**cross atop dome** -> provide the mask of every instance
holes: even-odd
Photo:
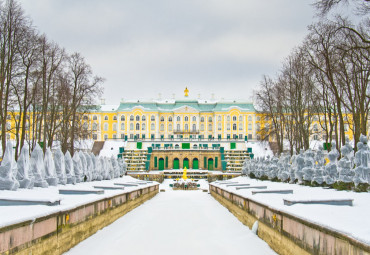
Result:
[[[189,91],[187,87],[186,87],[184,91],[185,95],[185,97],[188,97],[189,95]]]

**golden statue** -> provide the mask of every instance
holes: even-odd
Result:
[[[189,91],[187,87],[186,87],[185,91],[184,89],[185,97],[187,97],[189,96]]]
[[[183,174],[182,179],[186,180],[187,178],[187,168],[185,167],[183,171]]]

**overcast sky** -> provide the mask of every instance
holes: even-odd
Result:
[[[105,78],[104,95],[107,104],[118,104],[121,99],[158,98],[158,94],[170,98],[175,94],[182,97],[186,85],[190,91],[190,96],[195,97],[201,94],[202,98],[209,98],[213,92],[217,98],[251,100],[253,89],[257,88],[263,74],[275,75],[279,70],[281,63],[294,47],[300,44],[307,33],[307,26],[314,21],[314,10],[309,4],[313,1],[291,0],[154,0],[20,0],[26,14],[30,16],[38,29],[71,53],[80,52],[92,67],[95,74]]]

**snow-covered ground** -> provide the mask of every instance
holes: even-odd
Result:
[[[166,190],[132,211],[79,244],[66,253],[71,255],[76,254],[141,254],[205,254],[251,254],[255,255],[262,254],[275,254],[266,243],[255,235],[225,208],[221,205],[206,192],[199,190],[183,191],[179,190],[174,191],[168,186],[174,180],[165,180],[159,187]],[[208,183],[204,180],[200,180],[201,188],[208,189]]]
[[[295,184],[281,183],[251,179],[247,177],[239,177],[228,180],[232,182],[247,183],[251,186],[267,186],[267,190],[289,189],[293,189],[294,194],[258,194],[252,195],[252,191],[257,189],[242,189],[236,190],[236,187],[217,184],[213,184],[234,193],[261,203],[278,210],[283,211],[309,221],[343,233],[369,245],[370,243],[370,222],[369,218],[370,206],[370,193],[359,193],[348,191],[338,191],[331,189],[325,189],[317,187],[313,187],[303,186]],[[307,204],[297,204],[290,206],[285,206],[282,199],[303,200],[347,199],[353,199],[353,206],[339,206],[329,205]]]
[[[17,191],[12,191],[0,190],[0,198],[7,199],[40,200],[51,200],[53,201],[61,199],[61,204],[57,206],[36,205],[18,206],[0,206],[0,227],[2,227],[45,216],[54,213],[75,208],[79,206],[105,198],[124,193],[130,192],[130,191],[156,184],[156,182],[135,187],[125,187],[124,190],[105,190],[103,194],[66,195],[59,194],[59,189],[94,189],[93,186],[113,186],[113,183],[122,182],[133,182],[140,181],[129,176],[123,176],[123,177],[110,180],[80,183],[74,185],[70,184],[66,185],[51,186],[48,188],[18,189]]]

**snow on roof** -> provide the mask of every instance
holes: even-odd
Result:
[[[103,104],[103,106],[102,104],[100,110],[105,112],[116,111],[118,109],[119,105],[107,105]]]

